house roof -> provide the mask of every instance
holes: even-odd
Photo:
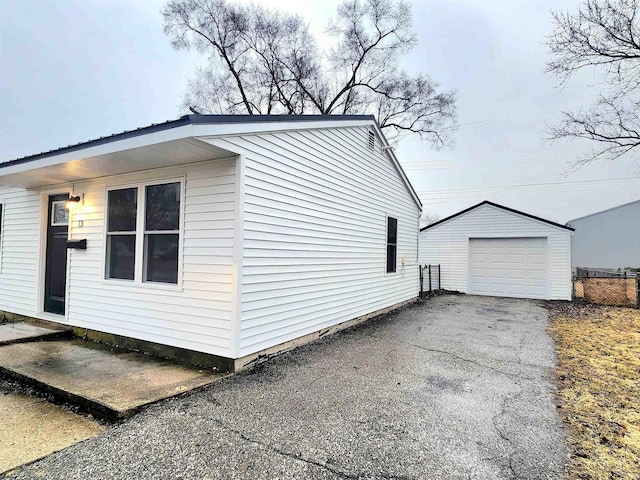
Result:
[[[573,222],[581,220],[598,215],[615,210],[635,204],[636,204],[640,203],[640,200],[637,200],[630,202],[616,206],[606,209],[593,213],[580,217],[573,219],[568,221],[567,224],[571,224]]]
[[[569,226],[560,224],[549,220],[526,213],[486,200],[445,218],[431,224],[420,229],[421,232],[439,225],[478,208],[485,205],[488,205],[513,213],[538,221],[560,228],[575,232],[575,229]]]
[[[151,125],[0,163],[0,184],[4,184],[31,188],[76,182],[101,176],[106,176],[152,168],[156,168],[226,157],[237,154],[202,140],[210,138],[301,129],[332,128],[358,126],[366,126],[374,129],[388,157],[392,162],[418,207],[423,208],[420,200],[384,136],[373,115],[209,115],[198,114],[182,116],[178,119]]]
[[[375,117],[371,115],[222,115],[192,114],[183,116],[176,120],[169,120],[164,122],[117,133],[91,140],[7,161],[0,163],[0,169],[49,157],[81,150],[90,147],[102,145],[122,140],[189,125],[218,125],[268,123],[281,122],[325,122],[351,120],[361,120],[375,122]]]

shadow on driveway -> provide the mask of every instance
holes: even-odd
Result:
[[[525,478],[562,478],[566,448],[553,402],[553,344],[546,334],[547,311],[535,301],[466,296],[442,296],[404,309],[301,348],[186,397],[164,402],[99,436],[19,470],[11,478],[84,478],[335,479],[378,478],[390,479]]]

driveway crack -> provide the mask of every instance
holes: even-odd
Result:
[[[498,419],[506,414],[507,404],[516,397],[522,393],[522,387],[516,392],[504,397],[501,404],[499,412],[492,417],[492,424],[495,430],[503,441],[504,441],[510,445],[511,449],[508,455],[507,461],[507,465],[512,475],[512,478],[519,478],[513,466],[513,457],[516,452],[516,447],[514,443],[504,431],[499,426],[497,422]]]
[[[302,455],[288,452],[270,444],[251,438],[241,431],[231,427],[220,420],[200,415],[196,415],[211,421],[225,431],[230,432],[236,435],[244,441],[261,447],[278,455],[282,456],[314,466],[321,468],[328,471],[345,480],[355,480],[368,477],[367,475],[360,473],[353,474],[345,472],[325,463],[315,460],[303,457]],[[387,480],[409,480],[409,477],[403,477],[395,476],[384,473],[380,473],[378,477]]]
[[[468,363],[471,363],[484,368],[488,369],[497,373],[505,376],[514,381],[521,379],[529,380],[529,378],[520,375],[516,375],[506,372],[502,370],[480,362],[460,356],[454,353],[448,351],[436,349],[431,348],[416,344],[409,344],[412,346],[423,350],[447,355]]]

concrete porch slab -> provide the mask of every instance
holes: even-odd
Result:
[[[147,405],[214,382],[226,376],[138,353],[111,349],[106,346],[78,340],[69,340],[12,344],[0,347],[0,374],[34,386],[41,390],[51,394],[63,401],[72,403],[95,415],[112,420],[127,418]]]
[[[36,340],[48,340],[58,338],[69,337],[72,330],[63,328],[56,329],[43,327],[29,323],[19,322],[21,323],[8,323],[0,325],[0,346],[16,343],[29,342]]]

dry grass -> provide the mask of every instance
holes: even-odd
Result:
[[[626,308],[568,304],[551,304],[551,322],[549,331],[555,341],[559,365],[557,369],[558,401],[566,427],[567,438],[571,453],[567,475],[569,479],[640,479],[640,310]]]

